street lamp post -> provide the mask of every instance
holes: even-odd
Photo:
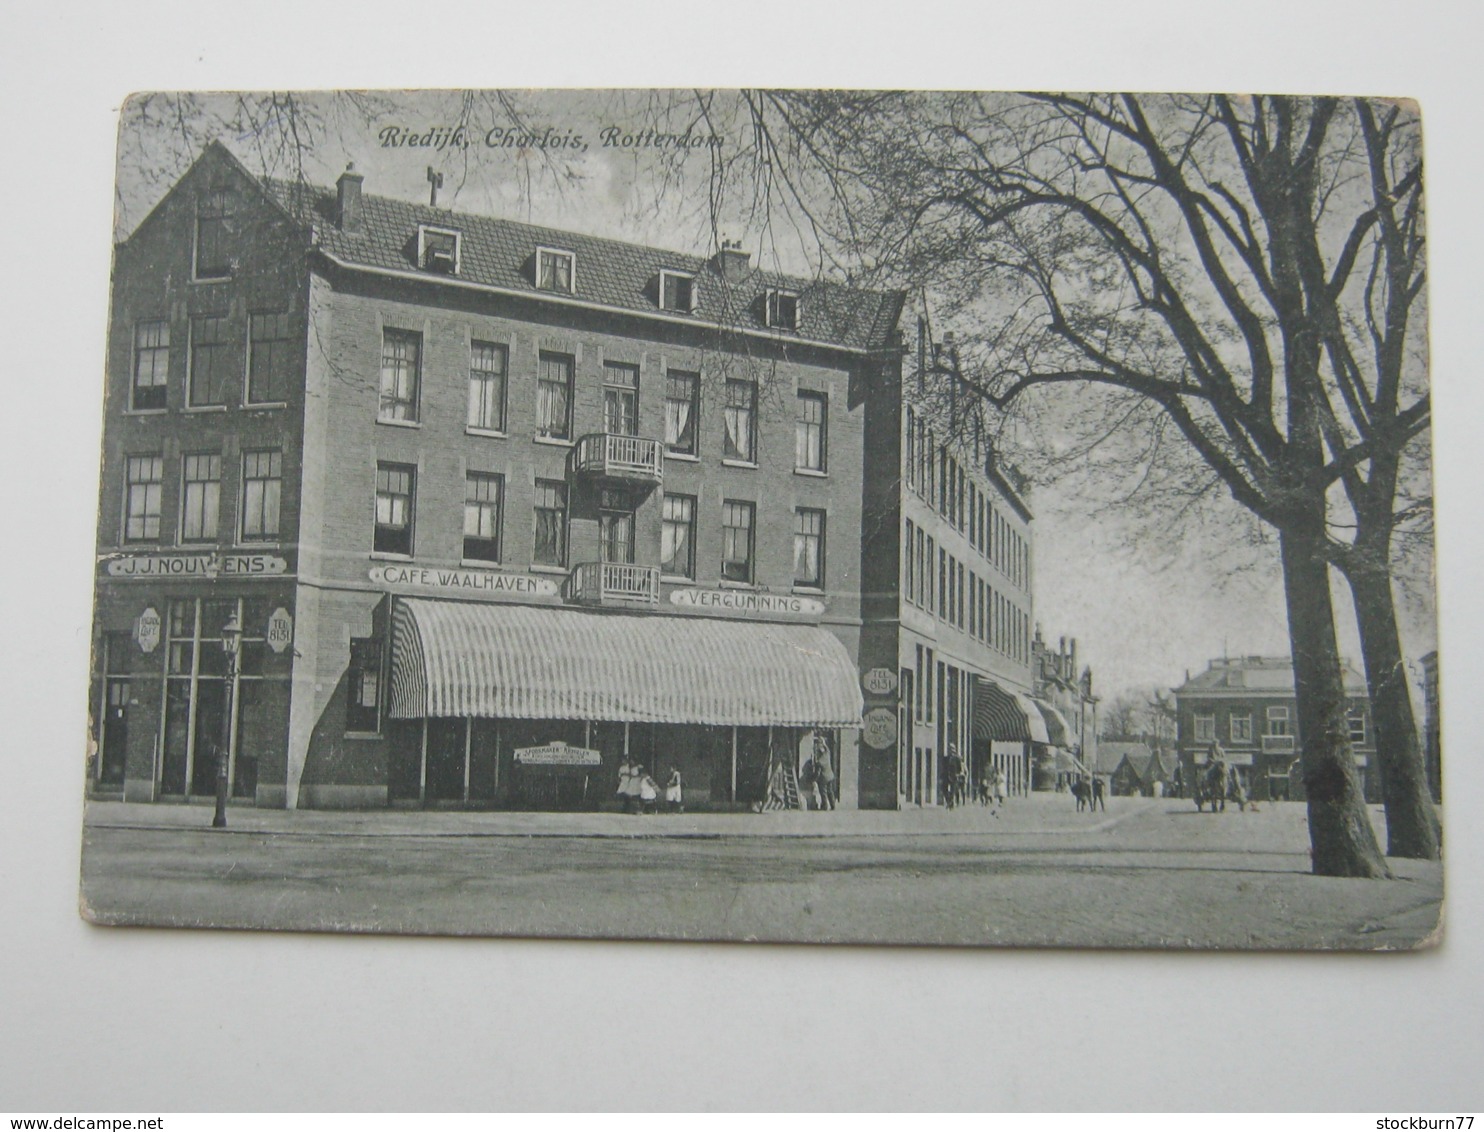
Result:
[[[212,824],[213,828],[226,828],[226,809],[229,787],[230,744],[232,731],[233,693],[242,638],[242,628],[235,611],[222,628],[222,642],[226,663],[224,687],[222,725],[218,756],[215,808]]]

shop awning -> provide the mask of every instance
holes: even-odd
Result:
[[[1032,697],[1033,702],[1045,723],[1050,743],[1059,747],[1070,747],[1074,746],[1068,726],[1065,719],[1058,710],[1045,700]]]
[[[976,678],[974,708],[974,737],[979,740],[1033,742],[1047,744],[1051,741],[1043,718],[1032,699],[1028,695],[1003,688],[992,680]]]
[[[843,644],[827,630],[809,626],[653,615],[604,614],[547,607],[468,603],[402,598],[395,602],[392,619],[390,715],[395,718],[484,717],[690,723],[741,726],[860,727],[863,707],[856,668]]]

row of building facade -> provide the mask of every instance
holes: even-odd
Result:
[[[681,773],[691,806],[747,806],[764,800],[774,767],[827,753],[847,806],[937,805],[951,747],[978,777],[999,764],[1015,787],[1030,788],[1037,752],[1077,745],[1084,728],[1081,692],[1074,724],[1039,690],[1032,511],[973,420],[934,394],[951,374],[921,312],[906,329],[907,296],[783,277],[756,269],[738,245],[702,258],[372,196],[349,169],[333,189],[263,180],[214,143],[116,250],[99,514],[91,787],[97,796],[156,801],[210,796],[224,751],[234,801],[267,806],[504,805],[562,808],[609,804],[622,762]],[[228,667],[224,639],[241,627],[240,661]],[[1062,672],[1055,695],[1082,687]]]

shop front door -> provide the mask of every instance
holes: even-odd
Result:
[[[123,786],[126,765],[130,682],[127,678],[107,678],[106,685],[102,739],[99,752],[98,783],[104,787],[119,787]]]

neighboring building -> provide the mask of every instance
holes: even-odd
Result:
[[[1101,748],[1100,773],[1107,773],[1110,779],[1112,794],[1123,796],[1141,795],[1147,798],[1172,794],[1177,764],[1175,754],[1155,751],[1143,742],[1103,741]]]
[[[1241,775],[1250,796],[1256,799],[1302,799],[1304,786],[1297,762],[1303,738],[1299,733],[1293,668],[1290,658],[1251,656],[1212,660],[1207,670],[1174,689],[1178,714],[1178,749],[1182,782],[1190,782],[1197,768],[1205,766],[1207,751],[1213,741],[1220,741],[1230,765]],[[1360,673],[1346,660],[1343,664],[1350,737],[1356,766],[1367,801],[1380,800],[1379,774],[1375,772],[1374,737],[1366,685]]]
[[[861,757],[861,804],[882,807],[938,804],[943,796],[942,765],[951,744],[957,749],[973,782],[998,765],[1012,794],[1029,789],[1031,743],[1048,741],[1045,722],[1029,696],[1032,690],[1033,558],[1032,515],[1011,472],[997,461],[983,430],[983,405],[955,398],[951,342],[934,343],[926,317],[918,317],[915,371],[900,385],[884,381],[866,389],[863,588],[860,667],[866,674],[866,728]]]
[[[1032,646],[1034,681],[1033,698],[1047,725],[1049,744],[1034,747],[1036,787],[1044,789],[1053,788],[1058,775],[1098,770],[1097,698],[1092,695],[1093,676],[1090,667],[1078,668],[1076,638],[1061,637],[1054,651],[1045,644],[1038,625]]]
[[[1424,705],[1424,759],[1426,776],[1434,801],[1442,803],[1440,693],[1437,651],[1432,651],[1422,657]]]
[[[688,805],[741,806],[763,799],[771,768],[827,739],[847,806],[934,800],[936,755],[950,734],[967,738],[974,676],[1029,689],[1030,513],[997,474],[952,458],[904,408],[899,320],[904,296],[792,279],[756,270],[736,245],[706,259],[371,196],[349,170],[332,190],[259,180],[214,143],[116,252],[104,430],[95,629],[96,795],[148,801],[209,797],[225,741],[234,800],[266,806],[503,805],[570,807],[612,801],[624,758],[684,774]],[[898,749],[895,682],[923,722]],[[242,629],[241,667],[228,688],[222,630]],[[891,647],[861,641],[891,621]],[[910,468],[910,490],[886,489]]]

